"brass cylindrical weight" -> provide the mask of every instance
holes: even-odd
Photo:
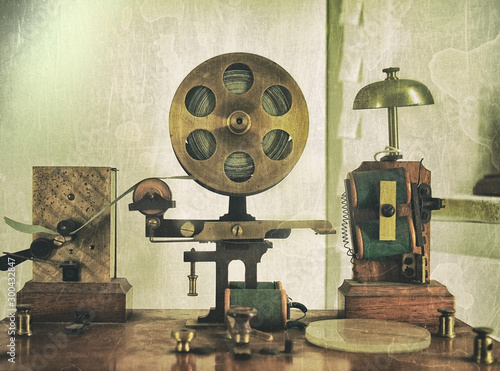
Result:
[[[441,308],[437,311],[441,313],[439,320],[439,327],[438,336],[444,337],[452,339],[456,336],[454,328],[455,326],[455,318],[454,314],[456,309],[450,308]]]
[[[16,314],[16,334],[20,336],[30,336],[33,334],[31,330],[31,316],[29,312],[34,306],[30,304],[20,304],[16,306],[17,311]]]
[[[488,335],[492,333],[493,329],[485,327],[479,327],[477,328],[473,328],[473,330],[477,335],[474,341],[474,355],[473,357],[476,363],[483,364],[493,364],[493,353],[492,355],[493,342],[492,338]]]

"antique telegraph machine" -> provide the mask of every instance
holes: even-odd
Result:
[[[125,322],[131,307],[132,288],[127,279],[116,276],[116,222],[114,205],[116,201],[116,169],[107,167],[48,167],[40,166],[33,168],[33,194],[32,215],[33,225],[24,225],[5,218],[6,223],[20,231],[33,234],[33,240],[29,248],[16,252],[6,252],[0,259],[0,270],[8,270],[27,260],[32,261],[32,277],[17,294],[18,311],[29,311],[33,321],[68,322]]]
[[[287,238],[293,228],[309,228],[320,234],[335,233],[330,223],[322,220],[258,220],[247,212],[246,197],[265,191],[279,183],[292,169],[300,157],[305,146],[309,127],[307,106],[299,86],[285,70],[275,63],[261,56],[244,53],[232,53],[218,56],[204,62],[187,75],[178,88],[171,105],[169,124],[171,142],[177,158],[184,169],[199,184],[209,190],[229,197],[228,213],[215,220],[173,220],[164,218],[164,212],[175,206],[169,186],[161,179],[144,179],[135,189],[129,210],[137,210],[146,216],[146,235],[153,242],[215,242],[215,251],[197,251],[193,248],[184,253],[184,261],[190,263],[189,295],[196,295],[196,281],[195,262],[214,262],[216,266],[215,306],[206,317],[199,317],[198,322],[223,322],[227,308],[233,305],[244,305],[258,308],[261,318],[256,320],[266,328],[283,327],[288,305],[286,295],[279,282],[257,282],[257,265],[272,244],[268,239]],[[245,266],[245,282],[228,283],[228,266],[232,260],[241,260]]]
[[[388,108],[389,145],[385,151],[386,155],[379,160],[363,162],[358,168],[349,173],[345,182],[346,196],[344,205],[345,219],[348,224],[344,222],[344,238],[352,263],[353,279],[345,281],[340,290],[340,298],[346,317],[395,319],[422,324],[436,323],[439,315],[437,307],[454,307],[454,299],[443,286],[430,278],[430,227],[431,211],[444,207],[444,201],[431,196],[431,173],[423,165],[422,161],[402,161],[402,155],[399,149],[397,108],[401,107],[434,104],[433,98],[427,86],[413,80],[399,79],[396,75],[400,68],[388,68],[383,70],[387,75],[386,79],[366,86],[359,91],[354,101],[354,109]],[[347,245],[350,233],[352,247]]]

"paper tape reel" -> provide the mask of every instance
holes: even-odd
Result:
[[[231,53],[217,56],[202,63],[187,75],[175,93],[170,110],[169,127],[173,149],[182,167],[204,187],[217,193],[230,196],[245,196],[260,193],[279,183],[293,168],[303,152],[308,134],[309,123],[307,106],[303,95],[297,83],[283,68],[270,60],[257,55],[245,53]]]

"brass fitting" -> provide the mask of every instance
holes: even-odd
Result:
[[[199,276],[195,275],[192,274],[187,276],[189,280],[189,291],[187,295],[190,296],[198,296],[196,289],[196,281],[198,277]]]
[[[16,334],[20,336],[30,336],[33,334],[30,327],[31,323],[31,316],[29,312],[34,306],[31,304],[20,304],[16,306],[17,311],[16,314]]]
[[[454,328],[455,326],[455,318],[454,314],[456,309],[450,308],[439,308],[438,311],[441,315],[439,319],[439,325],[438,336],[452,339],[456,336]]]
[[[251,330],[250,321],[258,312],[255,308],[247,306],[232,306],[227,310],[228,324],[230,333],[233,340],[236,344],[248,344],[250,340],[250,334]]]
[[[196,281],[198,277],[195,272],[195,262],[191,262],[190,265],[190,275],[187,276],[189,280],[189,291],[187,295],[190,296],[196,296],[198,295],[196,289]],[[193,247],[191,250],[193,253],[195,250]]]
[[[473,357],[476,363],[481,364],[492,364],[493,362],[492,347],[493,349],[493,342],[492,338],[488,335],[492,333],[493,329],[485,327],[479,327],[477,328],[473,328],[473,330],[477,335],[474,342],[474,355]]]
[[[175,350],[179,353],[185,353],[190,352],[190,341],[194,339],[196,335],[196,331],[191,329],[185,328],[176,329],[172,330],[171,334],[172,338],[174,338],[177,342]]]

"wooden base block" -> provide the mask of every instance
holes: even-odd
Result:
[[[126,322],[128,316],[131,312],[132,304],[132,287],[125,278],[116,278],[107,283],[55,282],[38,282],[28,281],[23,288],[17,293],[17,304],[33,304],[34,308],[30,311],[32,322],[74,322],[76,311],[88,311],[92,322]]]
[[[355,318],[389,320],[409,323],[422,326],[437,326],[439,322],[439,308],[455,308],[455,299],[444,285],[432,279],[429,284],[420,285],[388,282],[376,282],[362,283],[352,280],[345,280],[339,289],[339,303],[340,315],[345,318]]]

